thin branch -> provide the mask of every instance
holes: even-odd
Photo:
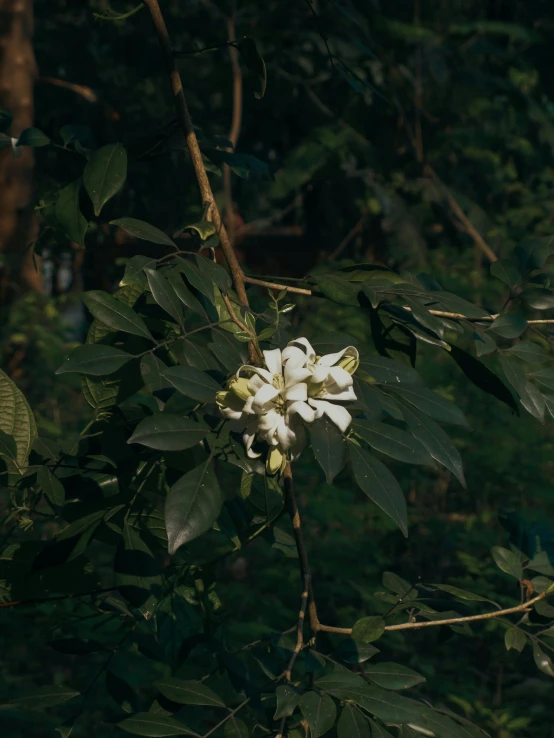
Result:
[[[364,211],[360,218],[341,242],[332,253],[329,258],[330,261],[336,261],[343,251],[357,234],[361,232],[367,219],[367,215]]]
[[[230,719],[240,710],[249,703],[251,698],[249,697],[233,710],[222,720],[215,726],[202,736],[202,738],[207,738],[211,735],[219,728],[223,725]]]
[[[301,520],[296,499],[290,461],[287,461],[283,475],[284,479],[285,500],[288,512],[292,522],[294,536],[300,564],[303,589],[303,592],[307,591],[309,598],[309,614],[311,628],[315,636],[320,628],[314,596],[312,578],[306,546],[301,525]]]
[[[306,295],[311,295],[313,294],[312,290],[270,282],[251,277],[245,275],[243,280],[247,283],[271,289],[282,290],[284,289],[292,293]]]
[[[149,11],[164,55],[172,89],[178,122],[184,134],[200,192],[203,204],[209,206],[209,216],[214,224],[220,240],[220,244],[230,269],[234,284],[240,303],[244,306],[248,306],[248,299],[246,293],[244,276],[223,222],[214,197],[185,98],[181,78],[176,66],[171,41],[159,4],[158,0],[144,0]],[[250,341],[249,346],[250,358],[253,363],[257,363],[257,355],[254,345]]]
[[[133,16],[139,12],[144,6],[143,1],[141,3],[126,13],[118,14],[110,8],[108,8],[109,12],[108,16],[97,13],[93,13],[93,17],[99,20],[114,21],[119,21],[127,19]]]
[[[389,631],[409,630],[472,622],[493,619],[513,614],[529,612],[535,603],[545,598],[547,593],[543,592],[534,598],[522,604],[509,608],[477,615],[445,619],[443,620],[416,621],[386,626],[384,630]],[[352,635],[352,628],[341,628],[319,624],[319,630],[325,632],[348,635]]]
[[[309,593],[308,589],[311,581],[311,575],[308,573],[305,579],[307,586],[303,591],[301,598],[301,604],[297,626],[297,641],[284,675],[287,682],[291,682],[292,671],[297,658],[303,647],[304,643],[304,625]]]
[[[245,324],[239,319],[234,310],[231,302],[228,296],[222,293],[222,298],[225,305],[233,322],[243,331],[247,333],[251,338],[251,343],[254,347],[255,353],[256,351],[257,358],[261,358],[262,355],[257,346],[257,342],[255,333]]]

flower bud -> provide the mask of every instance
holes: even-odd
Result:
[[[227,405],[228,404],[227,399],[228,401],[229,391],[220,391],[216,393],[216,402],[218,406],[223,407]]]
[[[282,471],[286,463],[286,457],[279,448],[273,447],[269,452],[266,459],[266,470],[269,475],[274,475]]]
[[[248,384],[249,380],[245,377],[241,377],[230,380],[228,385],[230,391],[240,399],[245,402],[252,394],[248,388]]]
[[[352,355],[346,355],[339,361],[338,365],[346,371],[351,375],[355,373],[359,366],[360,362],[358,356]]]

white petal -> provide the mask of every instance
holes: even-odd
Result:
[[[338,352],[325,355],[320,358],[317,363],[320,365],[329,367],[334,365],[338,363],[345,355],[349,356],[353,356],[355,359],[359,359],[359,353],[357,349],[353,346],[349,346],[342,350]]]
[[[245,445],[248,458],[257,458],[261,456],[261,453],[257,453],[252,450],[252,446],[255,439],[255,433],[249,433],[247,430],[243,435],[243,441]]]
[[[316,357],[315,351],[308,340],[304,337],[300,337],[289,342],[288,346],[292,346],[297,345],[303,347],[308,362],[314,362]]]
[[[304,367],[307,362],[307,358],[305,352],[300,348],[293,346],[287,346],[282,352],[282,361],[284,365],[296,368]]]
[[[285,389],[283,393],[284,397],[287,401],[307,401],[307,386],[304,382],[290,386],[289,388]]]
[[[329,375],[340,390],[342,390],[353,385],[353,378],[346,370],[341,367],[336,366],[332,366],[329,370]]]
[[[271,375],[276,375],[274,374],[282,375],[282,364],[281,349],[275,349],[273,350],[263,350],[264,357],[268,370]]]
[[[294,432],[286,422],[284,418],[281,415],[281,420],[277,426],[276,432],[276,436],[277,440],[283,451],[288,450],[296,441],[296,436]]]
[[[323,413],[344,433],[350,424],[352,419],[350,414],[344,407],[326,401],[318,400],[314,401],[310,399],[310,403],[313,407],[317,402],[316,415],[321,411]]]
[[[297,401],[292,403],[288,407],[287,412],[289,415],[298,414],[305,422],[310,423],[314,421],[315,417],[315,412],[313,408],[309,406],[306,402]]]
[[[310,398],[308,400],[309,405],[315,410],[314,420],[320,419],[324,413],[324,401]]]
[[[270,409],[272,401],[279,395],[279,390],[271,385],[266,384],[257,391],[252,404],[252,409],[257,413],[262,413],[266,412]]]
[[[338,402],[351,402],[356,400],[357,398],[353,387],[348,387],[347,389],[340,391],[333,392],[332,389],[329,389],[326,396],[329,401]]]
[[[253,404],[255,397],[256,396],[250,396],[245,402],[243,408],[243,413],[250,414],[255,414],[256,411],[253,408]]]
[[[220,410],[223,417],[229,420],[239,420],[242,418],[243,412],[234,410],[229,407],[222,407]]]
[[[251,375],[258,375],[264,379],[269,383],[271,383],[273,379],[272,374],[266,369],[258,367],[254,367],[249,365],[242,365],[238,370],[235,377],[240,378],[244,372],[245,373]]]
[[[319,384],[323,382],[328,378],[329,374],[329,368],[321,366],[317,364],[313,366],[312,376],[312,380],[314,383]]]
[[[284,370],[285,384],[285,388],[298,383],[302,382],[311,376],[311,370],[307,368],[298,368],[290,364],[286,364]]]
[[[249,391],[254,394],[263,386],[267,384],[267,383],[263,378],[256,374],[249,379],[248,386]]]

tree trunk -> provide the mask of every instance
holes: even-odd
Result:
[[[0,302],[5,303],[12,300],[18,293],[28,290],[39,292],[43,290],[40,272],[35,267],[30,246],[37,236],[37,225],[33,205],[33,175],[34,157],[31,147],[22,147],[21,157],[15,158],[10,148],[0,149],[0,252],[3,256],[4,265],[0,279]],[[17,138],[23,129],[33,125],[33,88],[36,75],[36,64],[32,44],[33,22],[33,0],[0,0],[0,106],[8,109],[14,116],[10,134]]]

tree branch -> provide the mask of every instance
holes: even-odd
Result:
[[[294,651],[291,657],[284,675],[287,682],[291,682],[292,671],[296,660],[304,644],[304,639],[303,634],[305,617],[308,601],[309,593],[308,589],[311,582],[311,575],[307,574],[305,578],[308,586],[303,591],[301,599],[301,605],[299,613],[299,617],[297,627],[297,640]]]
[[[230,269],[234,284],[240,303],[244,306],[248,306],[248,299],[246,293],[244,276],[215,201],[185,98],[181,78],[176,66],[171,40],[160,8],[158,0],[143,0],[149,11],[164,55],[174,99],[177,120],[184,134],[186,142],[196,177],[203,204],[210,206],[208,215],[214,224],[220,240],[220,244]],[[250,358],[253,363],[257,363],[257,356],[255,348],[251,341],[249,345]]]
[[[437,620],[410,622],[386,626],[384,631],[394,631],[419,629],[429,627],[433,627],[494,619],[496,618],[519,613],[529,612],[535,603],[545,598],[547,593],[543,592],[532,599],[519,605],[513,607],[477,615]],[[352,628],[340,628],[319,623],[319,630],[325,632],[348,635],[352,635]]]
[[[292,522],[294,536],[300,563],[303,591],[308,593],[309,604],[308,608],[311,628],[315,636],[320,628],[314,596],[312,578],[306,546],[301,525],[301,521],[296,499],[290,461],[287,461],[284,472],[284,481],[285,499],[288,512]]]

